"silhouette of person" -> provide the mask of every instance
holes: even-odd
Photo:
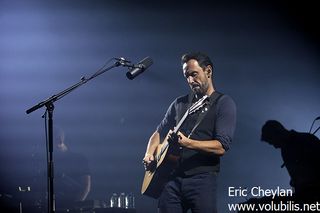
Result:
[[[74,207],[75,202],[80,201],[84,201],[87,197],[91,188],[91,173],[89,168],[89,164],[87,158],[83,154],[74,152],[68,147],[65,141],[65,134],[62,128],[58,127],[54,127],[53,134],[53,143],[54,181],[54,185],[55,205],[56,209],[69,209]],[[45,209],[47,202],[47,197],[45,192],[47,191],[47,169],[45,156],[41,152],[36,152],[33,156],[33,158],[35,173],[32,184],[32,190],[34,193],[35,202],[40,206]]]
[[[320,186],[320,174],[319,170],[320,154],[320,141],[314,134],[297,132],[293,130],[288,130],[279,122],[275,120],[269,120],[262,126],[261,140],[264,141],[273,146],[277,149],[281,149],[281,155],[284,162],[283,167],[285,166],[291,178],[290,184],[294,189],[296,198],[301,201],[310,201],[319,200]]]
[[[56,204],[57,208],[70,208],[77,201],[84,201],[87,197],[90,191],[91,187],[91,176],[89,168],[88,161],[82,154],[71,151],[65,142],[65,136],[64,131],[60,128],[55,128],[54,135],[54,179],[55,183],[54,187],[54,191],[56,199]]]

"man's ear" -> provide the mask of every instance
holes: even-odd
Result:
[[[212,74],[212,67],[209,65],[208,65],[205,70],[206,73],[208,78],[211,78]]]

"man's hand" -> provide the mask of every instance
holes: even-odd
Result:
[[[184,134],[179,131],[180,132],[174,133],[171,129],[169,132],[169,136],[168,140],[173,144],[176,143],[178,146],[183,147],[190,148],[191,142],[191,140],[184,135]]]
[[[178,140],[179,141],[177,141],[180,146],[188,148],[191,148],[191,140],[184,135],[184,134],[179,131],[177,134]]]
[[[145,169],[146,170],[150,170],[155,161],[154,156],[151,154],[146,154],[145,157],[144,157],[142,162],[143,162]]]
[[[179,138],[178,134],[173,132],[173,130],[169,130],[168,137],[168,142],[172,144],[177,144],[178,146],[177,142],[178,143]]]

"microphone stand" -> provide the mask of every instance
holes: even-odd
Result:
[[[54,185],[53,181],[54,177],[54,173],[53,150],[53,120],[54,102],[60,99],[82,85],[105,72],[113,68],[121,65],[126,66],[121,60],[117,60],[113,65],[106,68],[103,68],[99,70],[89,78],[82,77],[80,81],[77,83],[57,94],[52,96],[41,102],[26,110],[27,115],[28,114],[44,106],[47,108],[48,120],[48,134],[49,138],[48,142],[47,159],[47,175],[48,207],[48,213],[55,213],[54,192]]]

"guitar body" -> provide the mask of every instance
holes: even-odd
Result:
[[[141,193],[150,197],[157,198],[159,197],[161,193],[164,186],[168,180],[170,175],[175,168],[179,159],[178,148],[173,146],[172,142],[169,146],[168,137],[169,133],[163,143],[159,144],[156,150],[155,159],[154,164],[150,166],[149,170],[145,172],[144,178],[142,186]]]

